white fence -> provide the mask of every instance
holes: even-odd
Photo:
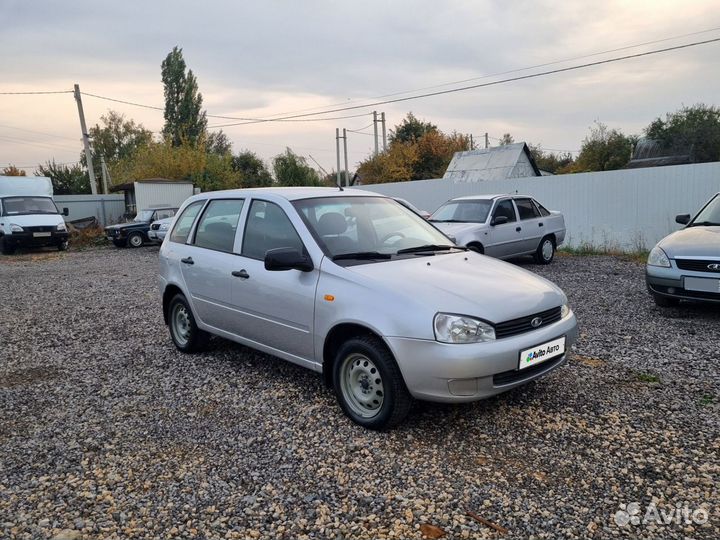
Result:
[[[676,214],[694,213],[714,194],[720,191],[720,162],[709,163],[563,175],[476,182],[464,182],[440,179],[361,186],[362,189],[404,198],[423,210],[433,211],[450,198],[470,195],[502,193],[519,193],[533,196],[549,209],[563,211],[567,228],[566,244],[575,247],[586,244],[599,248],[630,250],[648,249],[663,237],[681,227],[674,222]]]
[[[94,216],[102,226],[119,222],[125,212],[124,195],[57,195],[53,197],[56,204],[60,209],[67,207],[69,211],[69,216],[65,219],[68,221]]]

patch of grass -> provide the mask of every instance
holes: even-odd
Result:
[[[629,251],[624,251],[618,248],[614,248],[598,247],[591,244],[581,244],[578,246],[564,246],[558,249],[559,255],[576,256],[600,256],[600,255],[616,257],[642,264],[646,263],[649,251],[645,250]]]
[[[702,406],[709,406],[715,403],[715,397],[712,395],[707,394],[705,395],[704,395],[700,398],[699,403]]]
[[[97,226],[99,227],[91,227],[84,229],[71,228],[69,242],[71,249],[82,249],[106,245],[107,243],[104,233],[104,228]]]
[[[638,381],[651,384],[657,384],[661,383],[660,377],[650,373],[640,372],[636,372],[635,377]]]

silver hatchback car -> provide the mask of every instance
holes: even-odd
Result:
[[[425,220],[392,199],[369,192],[328,188],[270,188],[206,193],[192,197],[184,203],[160,251],[160,287],[164,314],[174,344],[186,353],[202,349],[211,334],[227,338],[322,373],[327,384],[333,386],[342,409],[355,423],[378,430],[398,424],[408,414],[413,398],[445,402],[465,402],[489,397],[540,377],[562,364],[577,334],[577,322],[564,294],[556,285],[525,270],[457,246]]]

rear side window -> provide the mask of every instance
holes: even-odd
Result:
[[[515,222],[516,220],[515,211],[511,200],[507,199],[502,201],[498,203],[493,214],[494,219],[495,218],[503,216],[508,218],[508,222]]]
[[[170,241],[180,243],[186,243],[189,234],[195,219],[205,202],[206,201],[196,201],[187,206],[176,220],[170,237]]]
[[[283,209],[273,203],[260,200],[253,200],[248,214],[246,227],[243,241],[242,254],[247,257],[261,260],[265,258],[267,251],[279,248],[293,248],[303,253],[304,248],[303,243]]]
[[[541,216],[545,217],[550,215],[550,212],[543,206],[539,203],[537,201],[533,200]]]
[[[155,213],[154,220],[157,220],[169,218],[174,216],[175,214],[175,210],[173,209],[164,209],[160,210],[157,210]]]
[[[515,199],[516,204],[521,221],[522,220],[534,219],[540,217],[540,213],[533,203],[531,199]]]
[[[210,201],[200,220],[195,233],[194,246],[220,251],[232,252],[239,219],[244,203],[244,199],[231,199],[227,200],[214,200]]]

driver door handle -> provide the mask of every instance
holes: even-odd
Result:
[[[233,276],[238,277],[243,279],[247,279],[250,277],[246,270],[242,269],[238,271],[232,271],[231,273]]]
[[[523,229],[522,228],[518,226],[517,228],[516,226],[516,231],[519,232]]]
[[[192,265],[194,264],[192,257],[181,258],[181,262],[185,264]]]
[[[544,225],[541,221],[539,224],[539,227],[543,227]]]

